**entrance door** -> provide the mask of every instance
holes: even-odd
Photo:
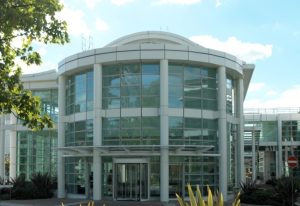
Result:
[[[114,187],[114,191],[115,199],[118,200],[133,200],[138,201],[142,199],[148,199],[148,164],[146,163],[115,163]]]

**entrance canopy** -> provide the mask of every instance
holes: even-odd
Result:
[[[63,147],[57,149],[64,152],[64,156],[92,156],[94,149],[99,152],[103,156],[118,156],[122,155],[131,156],[140,156],[138,155],[147,156],[160,156],[160,148],[167,148],[169,151],[169,155],[176,156],[221,156],[218,154],[213,152],[214,145],[171,145],[167,146],[153,145],[120,145],[116,146],[85,146]]]

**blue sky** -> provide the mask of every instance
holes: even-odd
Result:
[[[283,1],[279,0],[71,0],[63,0],[64,9],[57,17],[67,21],[71,40],[69,44],[62,46],[47,46],[36,43],[36,47],[42,55],[44,63],[39,67],[26,68],[23,73],[33,73],[56,68],[58,62],[67,56],[80,52],[84,49],[102,47],[115,39],[134,32],[156,30],[166,31],[178,34],[190,39],[205,47],[224,51],[232,54],[249,63],[254,63],[256,67],[247,96],[244,107],[251,108],[300,107],[300,70],[299,66],[300,54],[300,1],[296,0]]]

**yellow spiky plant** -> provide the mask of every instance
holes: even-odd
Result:
[[[205,201],[198,186],[197,185],[196,192],[196,198],[190,184],[187,185],[188,189],[188,193],[190,202],[189,203],[184,201],[184,199],[177,194],[176,195],[178,201],[180,205],[181,206],[224,206],[224,201],[222,193],[219,193],[215,196],[217,196],[215,203],[214,200],[213,195],[209,186],[207,186],[208,195],[207,200],[208,201]],[[232,206],[241,206],[241,204],[239,198],[239,193],[232,204]]]

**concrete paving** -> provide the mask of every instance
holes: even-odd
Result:
[[[87,206],[88,204],[88,200],[84,199],[80,200],[81,199],[58,199],[52,198],[54,199],[49,199],[27,200],[12,200],[0,201],[0,206],[62,206],[62,202],[64,206],[79,206],[81,203],[81,206]],[[147,206],[179,206],[179,204],[174,200],[175,201],[171,201],[168,203],[162,203],[158,201],[140,201],[142,202],[134,201],[98,201],[94,202],[94,206]],[[223,205],[226,206],[231,206],[231,202],[227,202]],[[252,206],[254,205],[246,204],[240,204],[243,206]]]

